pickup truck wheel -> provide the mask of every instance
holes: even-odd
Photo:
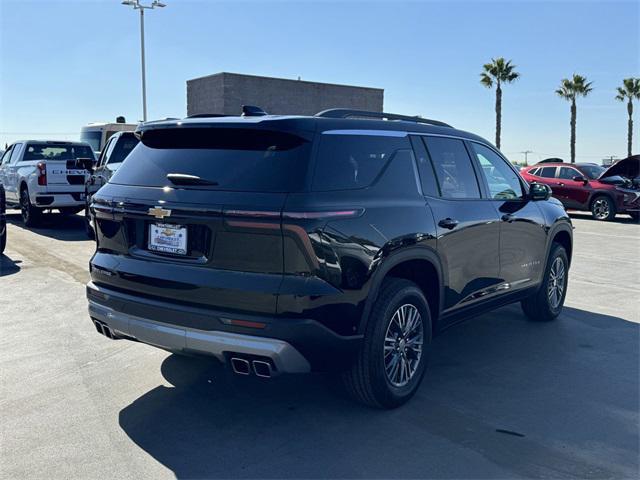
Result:
[[[605,221],[609,221],[614,219],[616,215],[616,208],[614,202],[607,196],[600,195],[595,198],[592,202],[591,209],[592,214],[595,219]]]
[[[569,264],[567,255],[563,246],[555,242],[552,246],[545,270],[542,284],[539,289],[535,294],[521,302],[522,309],[529,319],[533,321],[541,321],[541,322],[554,320],[558,316],[562,310],[566,295],[568,280],[568,268]]]
[[[20,195],[20,204],[23,223],[28,227],[32,227],[37,226],[40,222],[42,214],[42,210],[39,209],[31,204],[27,188],[22,188]]]
[[[425,371],[432,335],[430,310],[424,295],[417,285],[405,279],[390,278],[384,281],[379,296],[374,305],[366,329],[363,343],[351,368],[343,374],[343,381],[348,392],[354,399],[366,405],[379,408],[394,408],[403,404],[413,396],[420,384]]]
[[[7,232],[6,223],[4,220],[0,220],[0,255],[2,255],[6,247],[7,237]]]

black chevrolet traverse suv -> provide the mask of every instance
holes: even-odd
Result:
[[[97,249],[90,262],[91,281],[87,287],[90,316],[98,332],[110,338],[136,340],[174,352],[208,354],[229,365],[236,374],[264,376],[315,371],[340,371],[348,391],[359,401],[376,407],[396,407],[409,399],[421,383],[433,335],[455,321],[513,302],[521,302],[525,314],[533,320],[550,321],[559,315],[565,298],[572,247],[572,225],[562,206],[542,184],[527,185],[515,168],[486,140],[436,121],[397,115],[336,109],[309,116],[271,116],[254,107],[237,117],[203,117],[141,124],[136,133],[140,140],[127,161],[93,197],[91,211],[96,227]]]

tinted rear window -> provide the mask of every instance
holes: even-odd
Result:
[[[441,137],[428,137],[426,140],[426,145],[431,156],[438,181],[442,197],[459,199],[462,198],[470,198],[475,199],[480,198],[480,192],[476,176],[471,161],[464,144],[461,140]]]
[[[290,133],[253,129],[221,128],[153,129],[143,133],[142,141],[135,147],[110,181],[116,184],[146,186],[174,186],[167,178],[167,174],[182,174],[196,176],[216,184],[207,187],[181,185],[177,188],[205,188],[218,190],[239,191],[287,192],[301,190],[304,184],[310,149],[310,142]]]
[[[28,144],[22,161],[45,160],[73,160],[81,158],[85,158],[94,159],[93,151],[89,145],[77,145],[61,144],[48,143],[44,144]]]
[[[554,178],[555,176],[556,167],[552,167],[545,167],[541,168],[539,172],[538,171],[537,176],[548,178]]]
[[[406,137],[401,137],[325,133],[321,135],[314,175],[313,186],[313,191],[327,191],[357,189],[370,186],[378,176],[396,151],[400,149],[410,149],[411,145]]]

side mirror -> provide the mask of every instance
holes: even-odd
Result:
[[[578,175],[579,176],[574,176],[572,180],[578,182],[583,182],[584,186],[585,185],[588,183],[588,179],[585,177]]]
[[[530,184],[529,194],[529,198],[533,201],[541,201],[548,200],[551,196],[551,189],[547,185],[535,182]]]

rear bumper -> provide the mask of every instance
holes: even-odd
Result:
[[[171,351],[199,353],[213,356],[225,363],[229,355],[266,357],[271,360],[275,366],[275,371],[283,373],[303,373],[311,371],[310,364],[296,349],[286,342],[270,338],[263,338],[244,334],[216,331],[204,331],[164,324],[150,320],[125,314],[93,302],[89,300],[89,313],[93,321],[97,320],[108,327],[115,338],[119,337],[135,340]]]
[[[277,373],[301,373],[313,371],[339,371],[348,367],[361,341],[361,336],[341,337],[314,320],[306,319],[268,317],[242,314],[238,315],[155,300],[107,289],[91,282],[87,286],[90,317],[108,327],[115,337],[138,341],[171,351],[210,355],[225,363],[231,355],[265,357],[271,360]],[[230,318],[265,323],[265,329],[230,326],[223,323],[220,318]]]
[[[84,191],[80,192],[52,193],[35,194],[32,199],[33,204],[39,207],[48,207],[52,208],[61,207],[68,207],[81,206],[85,205]]]

